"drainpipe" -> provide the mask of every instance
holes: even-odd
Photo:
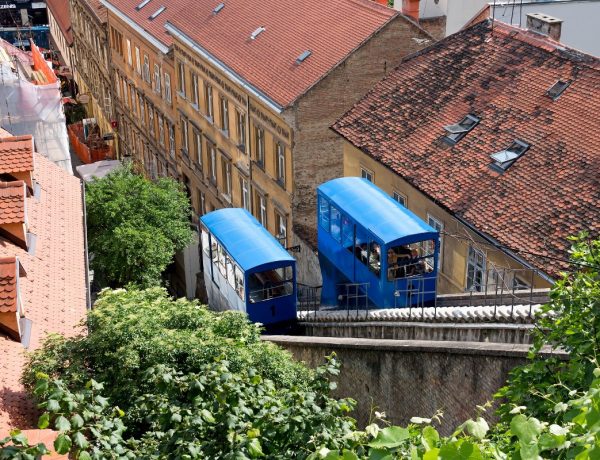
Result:
[[[85,272],[86,294],[86,306],[89,311],[92,307],[91,302],[91,295],[89,261],[88,241],[87,234],[87,215],[86,206],[85,189],[85,185],[82,179],[80,183],[81,189],[81,193],[83,208],[82,219],[83,223],[84,241]]]

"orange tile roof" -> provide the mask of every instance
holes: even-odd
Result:
[[[23,223],[26,221],[25,210],[25,202],[26,192],[25,183],[22,181],[14,181],[10,182],[0,182],[0,224]]]
[[[100,23],[107,23],[107,11],[105,7],[101,4],[100,0],[82,0],[82,3],[87,5],[90,11],[99,19]]]
[[[79,332],[79,324],[86,314],[86,280],[83,223],[83,203],[79,179],[75,178],[41,155],[34,153],[35,166],[34,177],[42,189],[39,201],[34,197],[27,197],[29,229],[38,236],[34,255],[7,240],[0,238],[0,257],[17,257],[27,270],[27,277],[19,278],[20,294],[26,315],[32,322],[29,350],[37,349],[48,332],[55,332],[70,336]],[[24,429],[35,427],[38,415],[35,404],[25,391],[19,381],[26,358],[24,348],[20,343],[0,334],[0,439],[13,427]]]
[[[570,245],[566,237],[587,229],[594,235],[600,234],[600,145],[600,59],[567,48],[543,36],[500,23],[488,20],[447,38],[407,59],[338,121],[332,128],[351,143],[401,176],[435,202],[516,253],[532,265],[554,277],[569,264],[551,258],[567,259]],[[530,149],[502,174],[492,171],[490,155],[508,147],[515,138],[530,143]],[[480,118],[480,123],[452,148],[440,140],[446,133],[444,126],[459,123],[469,112]],[[556,101],[545,93],[559,79],[570,80],[571,84]]]
[[[30,134],[26,136],[12,136],[0,138],[0,174],[17,172],[32,171],[34,166],[33,161],[33,138]]]
[[[5,258],[0,258],[0,313],[15,312],[17,311],[17,262],[15,257],[7,257]]]
[[[47,7],[56,21],[62,33],[66,40],[68,46],[73,45],[73,37],[71,25],[71,20],[69,4],[69,0],[46,0]]]
[[[224,0],[224,7],[216,14],[212,13],[220,0],[171,0],[167,2],[152,0],[139,11],[134,9],[142,0],[107,0],[160,41],[169,46],[173,39],[164,29],[167,21],[199,45],[228,68],[281,107],[289,106],[379,30],[400,13],[370,0],[305,0],[301,1],[285,0],[263,0],[255,2],[244,0]],[[167,9],[152,21],[147,18],[162,5],[167,5]],[[301,64],[296,64],[296,59],[307,49],[313,53]],[[251,35],[258,27],[264,27],[265,31],[252,41]],[[421,31],[417,25],[413,25],[415,32]]]

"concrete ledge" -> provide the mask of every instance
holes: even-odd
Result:
[[[338,349],[358,349],[375,351],[434,353],[465,355],[500,356],[507,357],[526,358],[531,345],[525,344],[511,344],[484,342],[442,341],[402,340],[351,338],[294,336],[275,335],[265,335],[263,339],[287,348],[291,346],[298,347],[317,348],[330,347]],[[568,354],[561,350],[553,350],[548,348],[542,350],[542,356],[547,357],[554,356],[564,359],[568,359]]]
[[[534,324],[520,323],[431,323],[426,322],[378,321],[350,322],[346,323],[334,322],[317,322],[303,321],[298,323],[300,326],[326,327],[363,327],[367,326],[382,327],[417,327],[429,329],[449,328],[450,329],[486,329],[501,330],[505,329],[516,330],[532,330],[536,327]]]

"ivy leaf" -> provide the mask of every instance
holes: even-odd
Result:
[[[71,426],[75,429],[79,429],[83,426],[84,422],[83,418],[78,414],[74,414],[71,418],[70,420]]]
[[[260,442],[258,438],[253,438],[248,444],[248,451],[251,457],[252,458],[256,458],[264,456]]]
[[[82,451],[78,453],[77,460],[92,460],[92,458],[88,452],[86,451]]]
[[[86,449],[89,445],[89,443],[84,435],[80,432],[76,432],[73,437],[73,441],[76,446],[81,449]]]
[[[56,412],[60,411],[60,405],[58,401],[53,399],[49,399],[47,402],[46,409],[50,412]]]
[[[204,420],[208,423],[215,423],[216,421],[211,413],[211,412],[206,409],[202,409],[201,411],[201,415]]]
[[[48,428],[49,424],[49,414],[46,412],[40,416],[40,417],[38,421],[38,428],[40,429],[44,429]]]
[[[68,453],[72,445],[72,441],[68,435],[62,433],[59,434],[54,442],[54,446],[55,450],[58,454],[64,455],[64,454]]]
[[[409,433],[408,429],[395,426],[385,428],[378,433],[377,438],[369,443],[368,446],[376,448],[393,448],[399,446],[405,440],[409,438]]]
[[[391,454],[388,450],[380,449],[370,449],[369,451],[369,455],[368,460],[393,460],[393,458]]]
[[[440,449],[436,448],[434,448],[426,451],[423,456],[423,460],[437,460],[439,455]]]
[[[344,450],[341,459],[344,460],[359,460],[359,457],[353,452],[348,450]]]
[[[61,415],[56,419],[55,423],[55,427],[57,431],[62,432],[68,431],[71,429],[71,425],[69,421],[63,416]]]
[[[518,437],[520,442],[524,445],[529,445],[536,442],[537,438],[541,432],[542,428],[540,422],[534,418],[528,418],[524,415],[520,414],[513,418],[510,424],[511,431]]]
[[[472,420],[468,420],[465,424],[465,426],[469,434],[478,439],[483,439],[486,435],[489,430],[489,426],[485,420],[480,416],[476,421]]]
[[[438,432],[434,428],[430,426],[426,426],[423,430],[422,435],[422,442],[425,447],[427,451],[436,447],[439,440],[439,436]]]
[[[16,431],[12,433],[11,432],[13,444],[20,445],[27,447],[29,444],[28,445],[28,440],[24,433],[20,431]]]

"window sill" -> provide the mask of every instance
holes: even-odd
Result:
[[[229,132],[228,130],[220,129],[221,134],[228,138],[229,138]]]
[[[232,204],[232,200],[231,195],[223,193],[220,194],[221,198],[227,202],[227,203]]]
[[[276,179],[275,181],[283,190],[287,190],[286,189],[285,181],[284,181],[280,179]]]

